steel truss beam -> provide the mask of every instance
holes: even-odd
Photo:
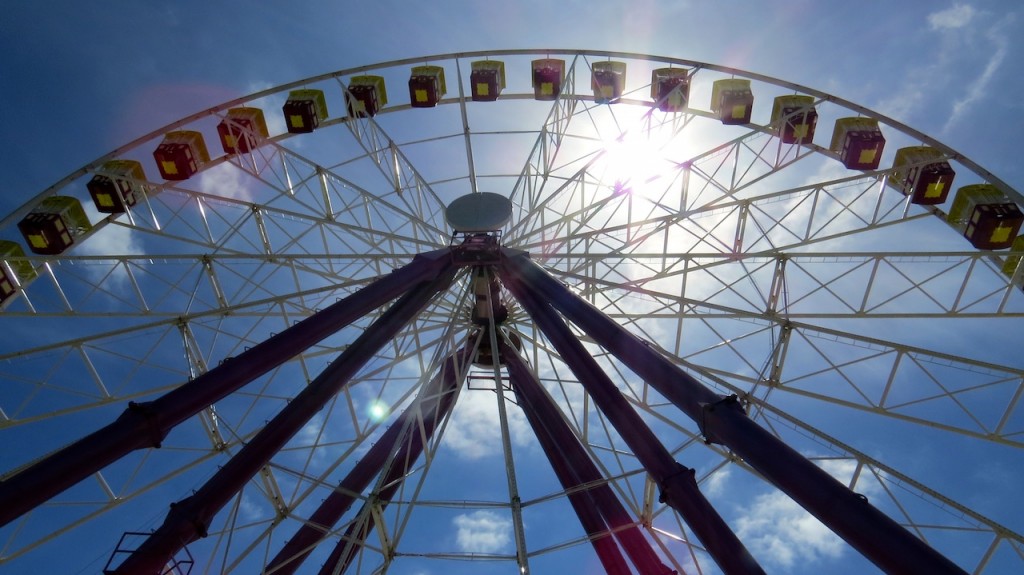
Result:
[[[711,286],[700,299],[703,303],[733,305],[737,299],[767,314],[782,312],[788,317],[1002,317],[1006,315],[1024,315],[1021,301],[1011,296],[1020,289],[1001,268],[1006,262],[991,252],[954,252],[922,253],[893,251],[885,253],[820,252],[810,253],[784,253],[770,252],[740,255],[682,252],[665,253],[571,254],[562,252],[545,255],[544,266],[569,275],[584,274],[595,266],[602,266],[612,275],[616,266],[626,262],[636,262],[648,272],[643,279],[617,282],[616,288],[645,292],[655,297],[666,297],[656,286],[662,280],[685,277],[687,282],[704,282]],[[737,264],[743,273],[736,275]],[[595,281],[581,276],[580,281]]]
[[[837,252],[772,252],[741,254],[625,251],[614,253],[587,254],[564,252],[546,253],[544,267],[587,281],[596,281],[585,273],[598,268],[613,277],[616,266],[631,262],[643,266],[647,277],[630,281],[618,280],[615,287],[657,297],[667,297],[655,286],[662,280],[686,277],[688,282],[710,281],[715,290],[700,299],[706,304],[734,305],[736,298],[768,314],[785,311],[787,317],[987,317],[1024,316],[1024,302],[1014,295],[1021,290],[1021,280],[1001,271],[1008,258],[1022,255],[1014,252],[931,252],[894,251],[879,253]],[[307,285],[330,274],[353,278],[412,256],[361,254],[342,255],[325,253],[296,255],[208,254],[160,256],[161,262],[179,266],[173,273],[196,281],[173,284],[168,276],[158,288],[145,282],[152,279],[153,257],[147,255],[46,257],[42,256],[11,257],[6,261],[50,270],[46,273],[64,294],[84,294],[62,302],[55,299],[44,282],[34,281],[22,289],[32,297],[33,307],[22,310],[4,309],[5,316],[89,317],[178,318],[184,314],[168,305],[177,298],[197,299],[210,307],[207,313],[264,314],[265,310],[246,311],[276,298],[267,290],[267,299],[251,299],[265,291],[261,284],[273,279],[290,283],[298,294],[329,289]],[[227,305],[215,300],[206,277],[212,272],[218,277]],[[240,277],[234,267],[242,265],[254,266],[253,277]],[[737,278],[733,267],[740,265],[745,274]],[[780,301],[778,288],[784,285],[786,299]]]
[[[711,204],[707,203],[691,208],[665,203],[674,190],[675,178],[667,178],[658,201],[610,191],[596,196],[583,168],[575,172],[536,208],[544,217],[541,222],[536,215],[525,228],[523,221],[510,231],[511,246],[532,252],[573,251],[576,244],[593,241],[593,251],[618,254],[641,250],[711,252],[734,254],[772,252],[840,238],[902,223],[942,215],[938,209],[907,209],[906,198],[894,193],[885,193],[885,174],[871,172],[779,191],[765,191],[755,196]],[[629,218],[619,212],[630,209]]]
[[[519,213],[512,216],[517,223],[509,231],[513,236],[519,227],[538,213],[538,207],[542,205],[541,195],[554,167],[555,160],[571,121],[575,116],[575,110],[580,101],[576,97],[565,97],[575,93],[575,83],[576,57],[567,67],[562,89],[554,103],[536,141],[510,194],[510,199]]]
[[[418,256],[413,262],[271,338],[157,399],[151,402],[131,403],[124,413],[114,422],[31,465],[0,482],[0,526],[5,525],[130,452],[147,447],[158,447],[172,428],[354,321],[398,296],[411,286],[434,278],[451,264],[450,250],[444,249]]]
[[[425,222],[439,221],[441,211],[443,211],[444,203],[393,140],[371,116],[363,118],[349,118],[344,122],[353,137],[385,178],[392,184],[394,193],[398,195],[400,201],[419,218]],[[436,238],[437,230],[432,235]]]
[[[505,248],[498,272],[509,288],[518,287],[526,296],[524,305],[535,297],[549,303],[698,424],[707,441],[728,446],[749,465],[831,529],[880,568],[891,573],[943,573],[963,575],[964,571],[820,468],[749,419],[734,396],[724,397],[714,393],[680,368],[584,301],[530,260],[528,254]],[[540,316],[531,314],[545,332]],[[551,323],[565,325],[559,320]]]
[[[1004,385],[1016,390],[1024,389],[1024,370],[1013,366],[992,364],[936,351],[809,324],[798,320],[805,314],[794,314],[792,301],[785,303],[792,291],[781,289],[777,296],[773,288],[763,295],[766,312],[747,311],[733,306],[733,302],[718,303],[726,288],[705,296],[704,300],[672,294],[638,285],[621,287],[611,280],[597,281],[584,275],[555,272],[560,281],[570,283],[595,306],[603,308],[605,314],[653,343],[656,338],[645,324],[648,320],[670,320],[669,330],[685,335],[684,323],[711,325],[714,320],[728,318],[749,322],[752,328],[742,337],[725,338],[722,345],[732,353],[737,366],[747,368],[724,373],[708,364],[704,369],[731,380],[753,385],[771,385],[782,391],[800,394],[844,406],[970,435],[985,441],[1021,447],[1020,432],[1009,423],[1019,407],[1020,391],[1012,392],[1005,399],[1005,408],[995,415],[975,416],[965,422],[939,412],[925,416],[909,409],[925,402],[980,394],[993,385]],[[774,346],[773,334],[791,329],[795,345],[825,362],[827,368],[857,390],[859,400],[843,399],[823,394],[807,384],[808,372],[791,363],[774,378],[765,379],[760,367],[749,363],[752,356],[744,353],[744,342],[756,341]],[[983,381],[916,392],[898,402],[888,399],[888,391],[900,386],[896,382],[912,378],[939,382],[932,366],[953,366],[957,369],[984,375]],[[865,387],[847,374],[867,360],[876,360],[878,368],[890,372],[882,393],[864,393]],[[855,360],[834,363],[817,344],[825,340],[874,351]],[[702,354],[713,348],[700,348],[683,351],[683,337],[667,352],[700,366],[705,360]],[[619,300],[632,295],[654,303],[640,311],[630,311]],[[761,293],[744,290],[744,295],[755,305]],[[784,275],[771,275],[774,285],[786,283]],[[761,267],[769,273],[772,266],[765,263]],[[784,313],[772,313],[773,306]],[[909,313],[898,317],[915,317]],[[736,282],[737,290],[744,287]]]

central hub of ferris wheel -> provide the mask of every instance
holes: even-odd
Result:
[[[456,234],[498,234],[511,218],[512,212],[512,202],[507,198],[499,194],[487,192],[465,194],[451,202],[446,209],[446,220]]]
[[[493,269],[486,269],[498,261],[500,230],[508,224],[512,214],[512,203],[507,197],[498,194],[483,192],[464,195],[451,202],[446,209],[446,219],[453,231],[453,239],[459,236],[463,237],[461,244],[455,247],[456,258],[465,264],[477,267],[473,272],[472,289],[473,302],[469,313],[470,319],[478,334],[483,334],[476,364],[487,367],[492,367],[497,356],[497,364],[504,364],[503,357],[492,348],[487,332],[491,329],[500,330],[517,348],[521,348],[521,341],[515,333],[502,327],[509,315],[508,308],[502,300],[499,283]]]
[[[445,212],[446,219],[453,232],[452,243],[456,259],[463,265],[481,265],[496,264],[499,245],[498,241],[501,231],[511,219],[512,211],[512,203],[507,197],[495,193],[482,192],[463,195],[450,203]],[[462,238],[461,245],[455,246],[458,237]]]

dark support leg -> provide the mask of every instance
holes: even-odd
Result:
[[[628,514],[607,483],[598,484],[603,477],[563,418],[561,413],[520,356],[507,345],[501,350],[514,391],[525,414],[564,488],[571,489],[582,484],[595,483],[588,491],[572,493],[569,497],[588,533],[592,536],[607,528],[611,529],[641,575],[666,575],[675,573],[660,561],[648,542],[629,518]],[[586,523],[576,499],[581,499],[585,514],[591,507],[599,516],[596,531]],[[609,567],[602,557],[607,573],[619,572]],[[596,547],[605,538],[593,541]],[[621,556],[615,547],[615,555]],[[602,550],[597,549],[600,558]]]
[[[295,435],[371,358],[426,306],[434,295],[450,286],[455,271],[449,266],[438,278],[415,287],[389,308],[331,364],[292,400],[247,444],[193,495],[175,504],[161,526],[113,572],[119,575],[153,575],[161,573],[164,566],[182,547],[206,534],[206,530],[216,513]]]
[[[172,428],[219,400],[280,365],[325,338],[405,292],[410,286],[434,277],[451,259],[451,250],[445,249],[418,256],[408,265],[380,279],[333,305],[287,329],[152,402],[133,404],[114,422],[39,461],[0,483],[0,526],[5,525],[132,451],[147,447],[157,447]]]
[[[745,547],[699,490],[692,470],[677,463],[639,416],[631,407],[612,382],[552,308],[513,275],[498,273],[504,284],[528,312],[531,318],[546,336],[641,463],[661,489],[661,498],[683,517],[697,535],[717,564],[728,574],[763,574],[764,572]]]
[[[295,572],[315,546],[324,539],[350,507],[354,500],[381,471],[393,455],[393,463],[386,473],[388,477],[404,475],[406,466],[419,457],[423,442],[417,421],[422,420],[428,440],[436,425],[452,407],[454,394],[459,381],[458,375],[465,372],[472,348],[460,351],[443,362],[440,372],[422,387],[416,399],[374,444],[340,483],[337,489],[330,494],[269,563],[265,572],[277,575],[289,575]]]
[[[726,445],[762,475],[831,529],[881,569],[890,573],[964,574],[965,572],[813,463],[750,420],[736,402],[716,394],[575,294],[529,259],[526,253],[504,249],[498,275],[521,281],[525,289],[552,305],[698,424],[708,441]]]

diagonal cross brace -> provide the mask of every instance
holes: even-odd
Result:
[[[364,365],[411,320],[424,309],[433,297],[451,284],[456,271],[451,258],[447,258],[429,281],[419,283],[390,307],[353,342],[345,351],[268,422],[266,426],[193,495],[173,504],[163,524],[109,575],[157,575],[181,548],[206,534],[206,529],[216,514],[333,396],[337,394]]]
[[[135,450],[158,446],[171,429],[209,406],[284,363],[313,345],[402,294],[411,286],[435,276],[451,260],[451,250],[447,248],[419,255],[409,264],[379,279],[349,296],[249,349],[155,400],[144,403],[131,403],[124,413],[113,422],[52,454],[0,482],[0,526],[5,525],[72,486]]]

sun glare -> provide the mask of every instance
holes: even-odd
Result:
[[[670,138],[661,137],[658,131],[644,131],[635,133],[627,133],[613,139],[605,140],[603,144],[603,154],[596,172],[603,182],[618,193],[636,193],[666,177],[670,177],[677,165],[667,157],[667,148],[671,142]]]
[[[375,401],[370,404],[368,411],[369,415],[374,421],[379,422],[385,419],[389,413],[389,409],[387,405],[380,401]]]

